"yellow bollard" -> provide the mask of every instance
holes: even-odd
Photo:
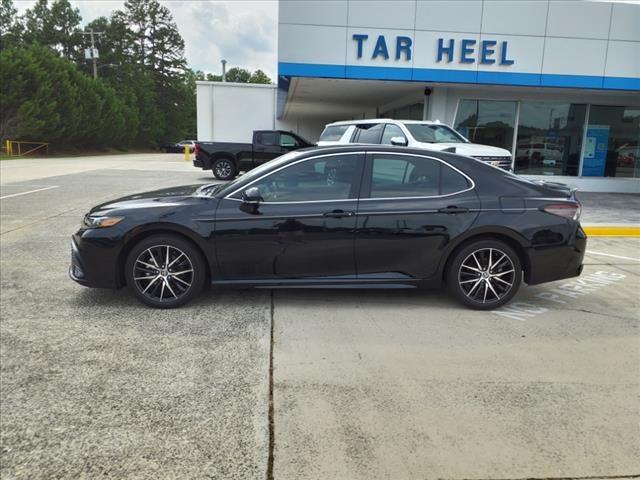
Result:
[[[190,159],[190,148],[187,144],[187,146],[185,146],[184,155],[185,153],[185,161],[189,161]]]

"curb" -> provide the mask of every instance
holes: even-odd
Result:
[[[586,234],[591,237],[640,237],[640,225],[594,225],[588,226],[582,226],[582,227]]]

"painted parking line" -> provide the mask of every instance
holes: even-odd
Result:
[[[640,262],[640,258],[635,258],[629,257],[610,254],[601,252],[597,252],[589,250],[585,252],[588,254],[591,254],[605,256],[614,258],[618,259],[629,260],[633,261]]]
[[[29,194],[39,192],[56,188],[59,188],[59,186],[50,186],[42,188],[41,188],[24,192],[23,192],[7,195],[0,197],[0,200]]]
[[[515,320],[524,321],[548,312],[554,307],[563,306],[574,300],[626,279],[627,275],[618,272],[602,271],[597,271],[579,277],[564,283],[546,286],[543,290],[535,294],[533,298],[528,301],[519,301],[513,302],[492,311],[494,315]]]

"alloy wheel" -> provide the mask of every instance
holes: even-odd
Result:
[[[215,171],[217,177],[226,179],[231,175],[232,171],[232,164],[228,161],[224,160],[222,161],[218,161],[215,166]]]
[[[510,292],[514,285],[516,269],[511,258],[504,252],[495,248],[482,248],[472,252],[462,261],[458,274],[458,284],[463,293],[472,301],[485,304],[498,302]]]
[[[156,245],[146,249],[136,258],[133,268],[133,279],[140,293],[151,300],[162,302],[176,301],[185,295],[191,287],[194,280],[194,270],[192,262],[182,250],[170,245]]]

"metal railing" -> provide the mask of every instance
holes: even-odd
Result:
[[[22,141],[18,141],[6,140],[5,145],[5,150],[7,155],[12,156],[24,156],[38,151],[41,152],[44,150],[45,155],[49,153],[48,148],[50,143],[46,142]]]

